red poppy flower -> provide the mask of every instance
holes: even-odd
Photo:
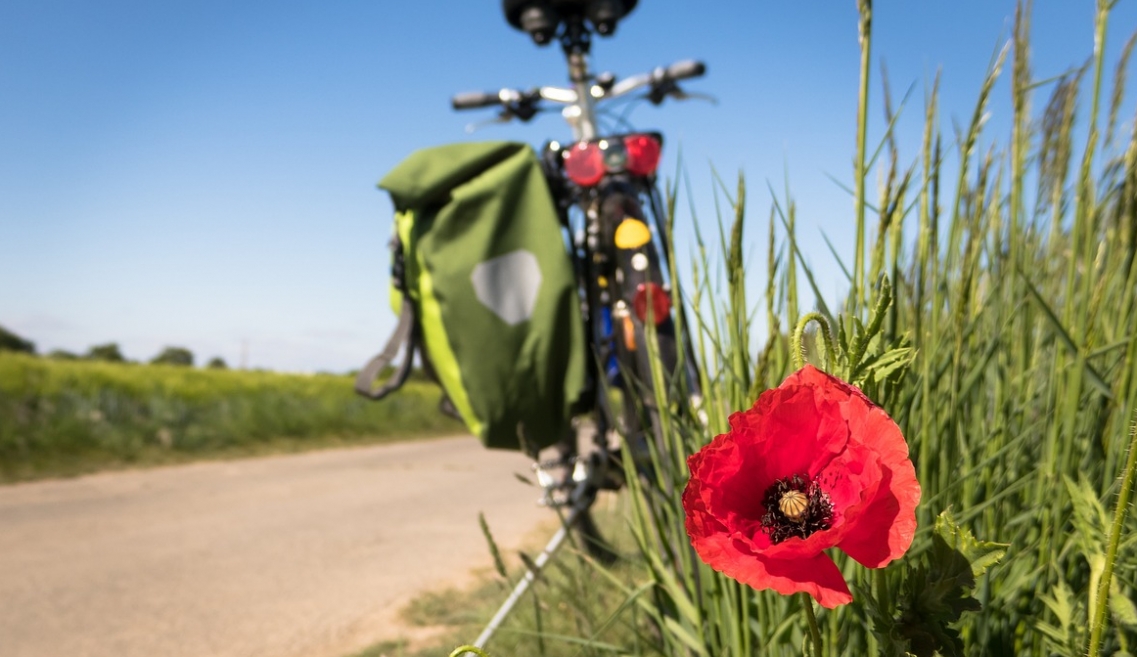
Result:
[[[691,476],[683,496],[687,530],[697,554],[714,569],[757,589],[772,588],[782,594],[807,592],[828,609],[851,602],[852,596],[840,570],[823,551],[835,546],[866,567],[879,568],[902,555],[911,544],[916,527],[915,508],[920,498],[920,489],[906,443],[896,423],[858,389],[808,365],[785,380],[780,387],[764,392],[751,409],[730,416],[731,429],[688,459]]]

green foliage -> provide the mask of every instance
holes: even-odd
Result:
[[[35,353],[35,347],[34,343],[21,337],[1,326],[0,327],[0,351],[9,351],[29,353]]]
[[[1064,651],[1085,646],[1089,629],[1089,611],[1098,605],[1098,596],[1105,592],[1108,598],[1106,605],[1116,626],[1129,631],[1137,630],[1137,607],[1123,589],[1121,581],[1114,572],[1109,574],[1109,585],[1102,587],[1102,578],[1106,576],[1107,548],[1101,537],[1108,535],[1110,522],[1106,511],[1090,483],[1083,478],[1076,482],[1066,475],[1064,482],[1071,506],[1073,530],[1065,541],[1064,550],[1081,556],[1089,570],[1088,591],[1085,595],[1076,597],[1064,580],[1057,582],[1050,593],[1042,598],[1054,616],[1056,623],[1040,622],[1037,628],[1044,633],[1052,650]],[[1130,552],[1137,541],[1137,534],[1128,538]]]
[[[0,482],[82,472],[129,464],[174,462],[230,454],[246,454],[331,444],[385,440],[463,430],[459,424],[437,412],[438,386],[411,382],[394,397],[377,404],[354,394],[350,378],[332,375],[303,375],[161,366],[140,367],[119,363],[42,359],[22,354],[0,353]]]
[[[937,517],[930,550],[923,554],[916,565],[907,564],[894,610],[880,608],[880,600],[867,595],[865,604],[874,610],[874,630],[880,643],[882,654],[930,656],[938,653],[947,657],[954,657],[965,654],[957,625],[966,611],[979,612],[982,608],[981,602],[972,595],[978,579],[1004,556],[1009,545],[978,540],[967,530],[958,526],[948,511]]]
[[[206,368],[211,369],[218,369],[223,370],[228,369],[227,363],[220,357],[213,357],[206,363]]]
[[[508,579],[508,574],[499,549],[483,513],[479,512],[478,521],[494,563],[495,569],[497,573],[503,580]]]
[[[118,344],[113,342],[90,347],[87,353],[84,357],[90,360],[119,363],[127,361],[122,354]]]
[[[160,364],[191,367],[193,366],[194,357],[191,351],[182,347],[167,346],[161,352],[150,361],[151,364]]]
[[[1053,618],[1052,622],[1042,620],[1037,623],[1036,629],[1042,633],[1046,644],[1050,650],[1058,654],[1076,654],[1086,642],[1088,623],[1085,600],[1078,600],[1076,595],[1064,581],[1059,581],[1053,587],[1051,592],[1040,597]]]
[[[818,615],[824,656],[888,654],[1075,656],[1137,653],[1137,520],[1127,512],[1137,464],[1137,331],[1137,134],[1114,140],[1115,118],[1110,118],[1105,140],[1096,131],[1104,68],[1102,49],[1112,2],[1097,4],[1093,62],[1086,68],[1056,80],[1034,81],[1029,70],[1029,12],[1021,6],[1011,44],[994,57],[969,120],[943,142],[937,80],[925,97],[923,144],[917,158],[902,157],[892,131],[891,99],[884,100],[890,123],[875,149],[864,143],[863,99],[852,194],[855,199],[857,252],[841,266],[851,286],[840,308],[828,308],[795,236],[795,206],[788,192],[771,210],[764,299],[769,336],[756,355],[749,346],[755,309],[748,305],[740,246],[747,228],[741,189],[720,216],[716,263],[696,225],[694,288],[687,293],[702,394],[684,405],[682,393],[653,401],[662,410],[663,443],[655,456],[652,482],[630,477],[631,527],[651,595],[632,595],[639,587],[621,584],[628,606],[650,630],[630,654],[741,656],[800,654],[809,641],[797,601],[741,585],[706,567],[690,550],[680,498],[687,457],[727,428],[730,413],[750,406],[761,391],[779,384],[804,359],[859,386],[897,421],[908,442],[923,494],[917,512],[919,527],[909,555],[881,570],[869,571],[835,554],[854,591],[853,604]],[[1012,128],[1003,142],[985,133],[992,95],[1006,64],[1011,72]],[[800,310],[799,277],[817,297],[817,310]],[[861,1],[864,51],[871,41],[871,2]],[[1033,95],[1051,94],[1041,117],[1030,115]],[[879,200],[868,200],[865,178],[879,179]],[[1076,124],[1074,108],[1085,105],[1088,130]],[[1121,91],[1114,88],[1109,115],[1115,117]]]

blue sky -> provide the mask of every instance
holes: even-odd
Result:
[[[147,360],[168,344],[189,347],[198,357],[290,371],[343,371],[359,366],[381,346],[394,323],[385,296],[390,203],[374,183],[415,148],[471,139],[568,140],[568,127],[553,113],[527,124],[494,125],[469,135],[464,127],[491,112],[454,113],[448,97],[460,91],[566,84],[566,70],[558,47],[540,49],[505,24],[496,0],[282,2],[7,0],[0,7],[0,324],[34,341],[41,352],[57,348],[80,352],[95,344],[117,341],[129,359]],[[770,185],[793,192],[806,256],[821,274],[823,292],[837,294],[842,287],[820,233],[845,246],[852,237],[852,202],[831,179],[852,180],[858,61],[855,0],[814,0],[810,2],[642,0],[613,38],[594,41],[593,68],[626,76],[689,57],[707,61],[709,75],[686,88],[716,96],[718,105],[696,101],[637,106],[630,118],[638,128],[662,130],[668,138],[662,170],[673,173],[680,148],[704,231],[713,230],[712,164],[729,181],[743,170],[750,184],[751,267],[763,271]],[[951,136],[951,118],[967,121],[991,57],[1010,35],[1013,0],[876,0],[873,75],[885,61],[896,96],[916,85],[899,130],[903,158],[917,155],[924,92],[940,68],[945,136]],[[1036,0],[1033,19],[1034,75],[1042,80],[1084,63],[1092,52],[1094,0]],[[1119,0],[1106,44],[1112,62],[1137,23],[1137,1]],[[988,139],[1004,138],[1010,113],[1006,80],[996,88]],[[872,142],[883,134],[880,95],[874,96]],[[692,219],[686,211],[679,218],[681,255]],[[1129,130],[1134,106],[1128,98],[1121,113]]]

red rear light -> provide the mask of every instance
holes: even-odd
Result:
[[[669,317],[671,306],[670,295],[660,286],[654,283],[649,282],[638,285],[633,301],[633,310],[642,323],[647,321],[648,305],[650,301],[653,322],[658,325]]]
[[[638,134],[624,137],[624,144],[628,154],[626,167],[629,172],[638,176],[646,176],[654,174],[659,163],[661,151],[660,143],[654,138],[648,135]]]
[[[565,172],[572,181],[581,186],[590,187],[598,184],[605,174],[605,170],[601,150],[596,143],[581,142],[574,145],[565,151],[563,157]]]
[[[660,142],[652,136],[641,134],[625,136],[621,141],[603,140],[596,142],[580,142],[563,151],[563,158],[565,173],[575,183],[584,187],[592,187],[599,183],[607,173],[626,171],[636,176],[649,176],[654,174],[658,166],[661,152]]]

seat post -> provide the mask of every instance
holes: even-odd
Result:
[[[591,42],[591,34],[584,24],[583,18],[578,16],[567,21],[561,36],[561,44],[569,66],[569,77],[577,94],[577,108],[579,112],[575,122],[578,132],[577,138],[584,141],[597,137],[594,103],[591,93],[592,77],[588,69],[588,58]]]

